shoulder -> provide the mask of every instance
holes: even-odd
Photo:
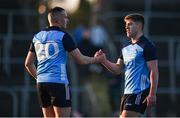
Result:
[[[44,31],[42,30],[40,31],[35,33],[33,37],[33,42],[38,41],[36,40],[40,40],[44,33]]]
[[[156,60],[157,58],[157,51],[155,45],[152,41],[153,40],[147,39],[149,38],[144,38],[143,43],[144,41],[144,56],[146,61]]]
[[[34,38],[38,38],[43,36],[48,30],[49,32],[49,29],[48,28],[44,28],[34,34]]]
[[[65,31],[63,31],[64,34],[64,38],[72,38],[72,36],[69,32]]]
[[[152,40],[151,39],[144,36],[143,36],[139,39],[141,40],[140,43],[141,47],[146,48],[155,48],[156,47]]]

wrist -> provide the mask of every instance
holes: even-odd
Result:
[[[101,60],[101,64],[105,64],[106,63],[106,59],[102,59],[104,60]]]
[[[92,64],[97,63],[97,58],[96,57],[92,57],[91,65]]]

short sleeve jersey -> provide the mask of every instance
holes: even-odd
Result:
[[[121,51],[122,55],[119,57],[123,60],[125,67],[125,85],[124,94],[135,94],[140,92],[144,90],[150,86],[149,73],[148,67],[146,62],[157,59],[156,50],[156,49],[153,43],[144,36],[141,36],[139,40],[134,44],[133,44],[130,42],[124,45]]]
[[[68,81],[66,69],[67,51],[70,52],[77,48],[71,36],[66,32],[57,27],[53,26],[45,29],[36,34],[33,39],[29,50],[35,53],[37,57],[37,81],[38,83],[43,82],[62,83],[66,84],[70,83]]]

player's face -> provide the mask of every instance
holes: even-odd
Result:
[[[126,20],[125,19],[126,28],[125,26],[127,37],[131,38],[135,38],[138,33],[139,28],[137,23],[133,21],[130,19]]]
[[[69,20],[69,19],[66,12],[64,12],[66,11],[62,12],[60,21],[61,23],[61,27],[66,28],[67,28],[67,24]]]

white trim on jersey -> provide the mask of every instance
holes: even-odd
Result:
[[[66,80],[67,79],[66,72],[66,65],[65,64],[61,64],[60,69],[61,67],[61,76],[60,74],[61,80]]]

